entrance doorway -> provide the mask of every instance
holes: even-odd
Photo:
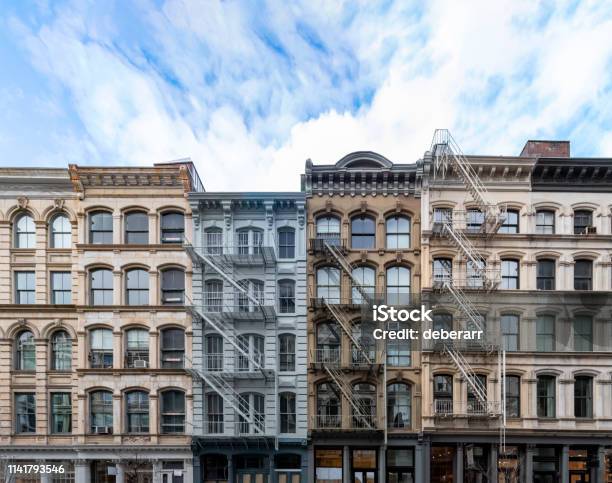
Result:
[[[377,449],[353,449],[351,454],[352,458],[351,479],[351,483],[378,483],[377,475],[378,471],[377,464]]]

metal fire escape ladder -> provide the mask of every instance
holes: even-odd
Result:
[[[371,422],[372,415],[367,412],[365,407],[361,403],[360,399],[356,397],[352,388],[344,379],[340,370],[336,368],[326,365],[323,367],[339,389],[342,395],[349,403],[355,412],[354,416],[358,418],[368,429],[374,429]]]
[[[370,301],[372,296],[366,292],[361,283],[352,273],[354,267],[348,261],[338,246],[325,240],[323,240],[324,245],[328,251],[336,260],[342,269],[349,277],[352,284],[352,288],[355,288],[360,294],[363,300]]]
[[[453,361],[460,371],[476,397],[483,405],[483,407],[487,408],[487,393],[486,388],[478,378],[475,373],[475,372],[467,360],[460,351],[451,344],[444,344],[445,351]]]
[[[368,365],[373,363],[369,357],[367,352],[355,337],[352,332],[352,325],[349,320],[346,319],[340,309],[333,305],[328,303],[326,299],[322,299],[326,307],[331,314],[339,324],[351,341],[352,343],[362,354]]]
[[[443,222],[443,226],[442,233],[447,235],[447,237],[451,242],[468,260],[472,262],[472,267],[484,281],[486,275],[486,262],[480,255],[477,250],[465,234],[461,230],[456,230],[453,226],[452,220],[445,219]]]

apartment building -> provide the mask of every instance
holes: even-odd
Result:
[[[435,138],[432,150],[425,155],[422,197],[422,282],[424,299],[435,308],[433,327],[445,330],[483,327],[486,337],[481,343],[461,342],[429,344],[422,349],[423,441],[429,462],[424,481],[585,482],[607,482],[612,480],[610,433],[612,429],[612,376],[611,271],[612,239],[611,222],[612,160],[571,158],[567,142],[529,141],[518,157],[463,156],[447,134]]]
[[[13,462],[52,463],[62,467],[63,473],[29,477],[28,481],[139,482],[191,481],[192,382],[185,366],[191,347],[191,318],[183,303],[191,288],[191,263],[183,248],[183,238],[191,236],[191,213],[185,193],[204,189],[190,161],[127,169],[123,167],[96,168],[71,165],[68,170],[2,170],[2,196],[2,271],[5,288],[1,315],[2,347],[2,378],[9,389],[3,396],[1,441],[5,465]]]
[[[194,221],[194,236],[186,247],[193,260],[193,301],[189,305],[194,317],[193,339],[194,453],[194,481],[250,483],[254,482],[291,483],[306,482],[305,472],[308,462],[307,448],[306,321],[306,251],[305,198],[303,193],[207,193],[190,193],[189,199]]]
[[[373,338],[374,324],[370,309],[375,302],[408,307],[418,306],[421,281],[419,176],[416,165],[396,164],[374,152],[355,152],[330,165],[315,165],[308,160],[302,178],[302,189],[306,193],[308,250],[307,260],[308,312],[308,421],[310,437],[308,481],[326,482],[423,481],[422,448],[419,442],[421,403],[420,354],[408,341],[380,341]]]

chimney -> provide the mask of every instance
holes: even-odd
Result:
[[[522,150],[520,156],[523,157],[545,157],[570,158],[570,141],[559,141],[537,140],[528,140]]]

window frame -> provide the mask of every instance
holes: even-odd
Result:
[[[89,361],[89,369],[112,369],[114,366],[114,362],[113,333],[112,329],[105,327],[96,327],[90,329],[88,335]],[[96,334],[100,332],[101,343],[101,347],[94,347],[94,334]],[[110,348],[107,346],[110,338]],[[97,346],[97,341],[95,345]]]
[[[577,375],[574,379],[574,417],[582,419],[593,419],[593,377],[586,375]],[[578,381],[582,382],[587,381],[588,383],[584,394],[579,394],[577,385]],[[579,406],[583,406],[584,414],[579,414]],[[581,401],[585,404],[577,404],[577,401]]]
[[[593,333],[594,325],[592,316],[579,314],[574,317],[572,324],[572,331],[574,338],[574,351],[579,352],[593,352]],[[588,327],[588,331],[578,331],[579,322],[587,322],[586,326]],[[584,340],[579,344],[577,343],[581,340]],[[588,339],[584,338],[588,335]],[[580,335],[581,339],[578,339]]]
[[[124,396],[125,412],[125,429],[127,434],[148,434],[150,431],[150,400],[149,393],[141,389],[136,389],[125,392]],[[139,396],[131,408],[130,397],[135,395]],[[138,425],[132,425],[132,416],[138,421]]]
[[[500,260],[501,276],[501,289],[508,290],[520,290],[520,260],[512,258],[505,258]],[[509,272],[511,274],[505,273],[508,264],[514,264],[514,267],[511,266]],[[512,276],[512,268],[515,268],[516,274]]]
[[[125,330],[124,335],[124,360],[125,368],[135,368],[135,361],[140,360],[146,361],[146,366],[149,367],[150,355],[150,335],[148,329],[140,327],[132,327]],[[134,337],[130,338],[131,334],[136,334],[135,339]]]
[[[351,248],[355,250],[372,250],[376,249],[376,221],[374,217],[368,214],[359,214],[351,217],[350,224],[351,234]],[[359,226],[356,226],[356,221],[360,222]],[[371,222],[371,232],[369,225]]]
[[[434,374],[433,379],[433,389],[432,393],[434,402],[434,413],[451,414],[453,413],[453,408],[454,404],[453,400],[454,394],[454,379],[452,374],[441,373],[439,374]],[[444,388],[438,389],[438,381],[443,381]],[[444,403],[438,404],[438,401],[444,401]]]
[[[282,227],[277,230],[278,242],[278,258],[285,260],[295,259],[296,244],[295,229],[290,227]]]
[[[507,215],[505,219],[499,229],[498,233],[503,234],[520,234],[520,210],[513,209],[509,209],[506,211]],[[512,216],[516,216],[516,223],[508,223],[510,217],[510,213]]]
[[[72,394],[69,392],[59,392],[51,392],[49,397],[50,401],[50,434],[72,434]],[[67,430],[61,431],[56,430],[56,424],[60,420],[55,418],[67,418]],[[61,409],[62,404],[59,404],[60,408],[56,404],[55,400],[57,395],[68,401],[68,404],[63,404],[63,411],[57,409]]]
[[[19,270],[14,272],[14,283],[15,291],[14,289],[15,305],[31,305],[36,303],[36,272],[32,270]],[[25,277],[25,289],[21,288],[22,277]],[[25,296],[25,301],[22,301],[23,296]]]
[[[150,304],[149,280],[150,280],[149,272],[145,268],[139,267],[134,267],[125,271],[125,305],[134,306],[145,306]],[[130,275],[136,274],[136,287],[131,287],[130,284],[134,282],[134,278],[130,279]],[[146,282],[146,288],[141,287],[142,281]],[[136,300],[132,302],[132,296],[136,296]]]
[[[434,257],[432,260],[432,274],[434,283],[437,282],[444,282],[452,280],[453,270],[453,259],[448,257]]]
[[[160,367],[163,369],[183,369],[185,364],[185,350],[186,342],[185,340],[186,336],[184,328],[172,327],[167,327],[160,330]],[[166,345],[167,334],[171,332],[173,333],[173,338],[172,336],[173,343],[176,342],[174,335],[179,333],[183,336],[181,338],[182,342],[182,347],[179,345],[168,347]],[[180,361],[171,360],[169,364],[167,354],[180,355]],[[171,359],[177,359],[176,357]]]
[[[28,329],[19,331],[15,338],[15,353],[14,366],[16,371],[29,372],[36,371],[36,347],[34,333]],[[24,348],[24,342],[21,337],[29,335],[26,348]]]
[[[62,372],[70,372],[72,369],[72,339],[66,330],[61,329],[51,333],[50,342],[50,368],[55,371]],[[61,335],[65,335],[61,343],[57,341]],[[61,361],[67,362],[67,364],[59,363]]]
[[[72,273],[69,271],[50,271],[50,287],[51,303],[55,305],[68,305],[72,304]],[[61,279],[61,287],[59,290],[55,279],[58,275]],[[66,276],[69,283],[69,289],[65,289],[65,278]]]
[[[555,222],[556,214],[554,210],[546,209],[536,210],[536,234],[544,234],[546,235],[551,234],[555,234],[556,229]],[[547,216],[552,216],[552,224],[547,223]],[[543,223],[539,223],[540,214],[542,219]]]
[[[519,418],[521,413],[521,376],[511,374],[505,376],[505,386],[506,408],[511,407],[509,401],[515,402],[516,406],[516,413],[513,412],[509,415],[507,411],[507,417],[514,418]],[[515,395],[510,386],[508,383],[508,380],[517,381],[516,387],[517,391]]]
[[[224,402],[222,397],[215,392],[210,392],[205,395],[206,403],[206,418],[208,434],[224,434]]]
[[[213,226],[215,227],[209,227],[204,230],[204,240],[206,253],[210,255],[221,255],[223,252],[223,229],[219,227]]]
[[[279,341],[279,372],[295,372],[296,368],[296,338],[295,334],[288,333],[284,333],[278,335]]]
[[[103,210],[96,210],[88,213],[88,236],[89,244],[99,244],[106,245],[113,244],[113,227],[113,216],[112,212]],[[95,218],[99,216],[101,217],[101,228],[94,227]],[[106,225],[108,222],[110,218],[110,230]],[[99,236],[100,241],[96,241]]]
[[[536,380],[537,414],[538,418],[556,418],[556,376],[547,374],[542,375],[538,375]],[[545,396],[541,394],[541,383],[545,382],[547,384]],[[545,412],[540,409],[544,409],[541,405],[542,401],[545,401]],[[552,415],[548,413],[552,411]]]
[[[388,305],[410,305],[412,282],[412,272],[411,268],[403,265],[391,265],[385,269],[385,298]],[[404,276],[408,284],[402,282]],[[397,272],[397,277],[391,274]]]
[[[50,237],[49,238],[49,248],[56,249],[70,249],[72,246],[72,225],[68,216],[64,212],[54,215],[49,224]],[[56,228],[55,224],[59,219],[63,220],[60,227]],[[59,235],[61,242],[57,244],[57,238]],[[67,243],[65,242],[67,237]],[[67,224],[67,227],[64,225]],[[63,231],[67,229],[67,231]]]
[[[554,352],[556,349],[556,341],[555,337],[556,331],[556,319],[554,315],[548,314],[539,314],[536,319],[536,352]],[[551,331],[545,331],[541,329],[541,322],[546,322],[551,324]],[[548,337],[546,339],[540,339],[544,337]],[[542,340],[543,344],[539,341]]]
[[[341,295],[341,276],[340,269],[329,265],[321,266],[316,269],[316,295],[317,299],[324,299],[330,303],[339,303]],[[321,284],[321,274],[326,273],[326,284]],[[337,277],[337,284],[331,284],[333,278],[332,273]],[[321,293],[325,292],[326,296]],[[333,297],[329,297],[330,293]]]
[[[123,217],[124,223],[124,244],[129,245],[149,245],[149,214],[146,212],[138,210],[134,210],[124,213]],[[134,220],[145,220],[144,227],[130,227],[130,219],[132,219],[132,224],[139,224],[139,222]],[[134,240],[131,240],[133,236]]]
[[[161,270],[160,283],[161,305],[183,305],[185,301],[186,274],[184,268],[174,267],[169,267]],[[181,277],[176,277],[176,280],[181,280],[182,283],[177,284],[176,287],[172,286],[168,287],[167,284],[170,282],[166,280],[170,273],[181,274]],[[176,297],[168,297],[168,294],[176,294]]]
[[[177,389],[168,389],[170,390],[165,390],[160,393],[160,418],[159,422],[160,428],[160,434],[185,434],[186,416],[186,396],[185,392]],[[182,400],[182,411],[178,410],[170,411],[165,407],[167,403],[166,398],[171,393]],[[174,427],[174,430],[170,431],[164,428],[169,426]],[[172,402],[176,403],[180,399],[176,399]],[[167,421],[175,421],[173,422],[164,422]]]
[[[594,226],[593,223],[593,215],[594,213],[592,209],[577,209],[573,211],[573,231],[574,235],[581,235],[586,233],[588,227]]]
[[[370,266],[366,265],[360,265],[353,268],[351,274],[353,279],[357,279],[361,286],[363,291],[367,294],[373,297],[376,291],[376,270]],[[363,296],[355,286],[351,278],[351,298],[353,304],[363,304]]]
[[[536,290],[556,290],[556,260],[549,258],[538,258],[536,266]],[[552,276],[543,274],[545,267],[549,269],[552,265]]]
[[[14,233],[13,236],[12,248],[18,249],[31,250],[36,249],[36,224],[31,213],[27,212],[22,212],[16,216],[13,222]],[[19,227],[21,220],[25,220],[25,226],[23,230]]]
[[[93,268],[89,270],[89,288],[90,286],[89,294],[90,298],[89,301],[91,306],[109,306],[114,304],[114,275],[112,269],[104,267],[99,267],[97,268]],[[95,274],[100,274],[102,275],[100,287],[95,287],[94,284],[95,280],[94,279]],[[96,303],[96,299],[99,294],[102,299],[102,303]],[[106,284],[108,275],[110,282],[110,289]]]
[[[185,213],[178,211],[168,211],[160,214],[160,244],[180,244],[184,243],[185,237]],[[169,219],[172,216],[176,216],[182,218],[182,227],[170,227],[164,226],[165,221]],[[167,236],[169,235],[175,235],[173,236]]]
[[[16,434],[36,434],[36,425],[37,421],[36,414],[36,394],[33,392],[15,392],[13,397],[14,405],[14,428]],[[25,398],[25,402],[21,403],[18,401],[21,397]],[[28,422],[23,422],[25,418]]]
[[[391,215],[386,218],[385,223],[385,244],[387,250],[406,250],[411,248],[411,218],[406,215]],[[403,220],[407,222],[407,231],[400,231],[400,220]],[[401,243],[402,237],[407,237],[407,242],[405,245]],[[390,223],[391,221],[395,222],[395,227],[390,227]],[[389,243],[391,239],[392,243]]]
[[[296,284],[295,280],[289,279],[283,279],[278,281],[278,294],[279,314],[292,314],[296,312]]]
[[[279,401],[279,413],[280,425],[279,429],[281,434],[295,434],[297,431],[297,421],[296,412],[297,400],[295,392],[286,391],[278,393]]]
[[[576,259],[574,262],[574,290],[593,291],[593,259],[582,259]],[[588,267],[584,274],[581,273],[579,274],[577,269],[579,266],[584,267]]]
[[[89,392],[89,434],[99,434],[92,429],[95,427],[110,427],[109,435],[113,433],[114,420],[113,409],[113,394],[110,390],[101,389]],[[105,424],[94,424],[100,416]],[[100,397],[100,401],[93,400],[99,395]],[[94,405],[97,405],[95,413],[94,411]]]
[[[412,427],[412,385],[403,381],[396,381],[387,384],[387,427],[390,429],[403,429]],[[407,402],[397,401],[402,396],[407,398]],[[407,390],[401,391],[396,389],[402,386]],[[400,420],[395,419],[400,415]],[[407,417],[407,422],[402,418]]]
[[[508,352],[520,351],[520,315],[511,313],[507,313],[505,314],[501,314],[500,319],[500,326],[502,337],[502,341],[504,345],[505,350]],[[508,320],[511,318],[516,321],[516,331],[512,332],[506,331],[506,328],[504,326],[504,319]],[[511,337],[515,338],[515,345],[506,342],[508,341],[507,337]]]

